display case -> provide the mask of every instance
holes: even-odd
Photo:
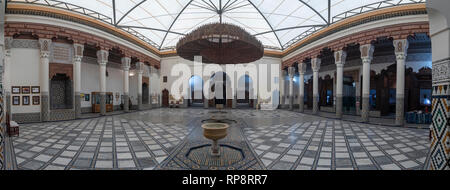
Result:
[[[92,112],[95,113],[100,113],[100,92],[92,92],[91,98],[92,106]],[[106,95],[106,112],[112,112],[114,111],[113,106],[114,108],[113,104],[114,96],[112,92],[107,92]]]

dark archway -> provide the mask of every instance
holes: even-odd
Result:
[[[70,78],[70,77],[65,74],[61,74],[57,73],[59,74],[54,75],[51,80],[50,83],[50,109],[72,109],[73,107],[73,93],[72,82]]]
[[[147,83],[143,83],[142,86],[142,103],[145,104],[149,104],[149,85]]]
[[[237,101],[238,107],[253,107],[253,100],[250,98],[253,92],[253,82],[252,78],[248,75],[247,74],[245,75],[240,77],[238,81],[237,93],[238,93]]]
[[[203,88],[203,80],[200,76],[194,75],[189,79],[190,98],[189,101],[189,106],[195,106],[195,107],[199,106],[203,106],[204,101]]]
[[[230,86],[231,88],[231,81],[228,75],[224,72],[217,72],[211,76],[210,83],[210,92],[214,94],[214,99],[210,100],[209,101],[209,106],[216,107],[218,107],[215,105],[223,105],[224,108],[231,108],[232,105],[231,98],[229,102],[227,99],[227,93],[229,89],[231,91]],[[216,87],[216,83],[221,86]],[[220,78],[215,78],[218,77]]]
[[[162,92],[162,107],[169,107],[169,91],[166,89],[165,88]]]

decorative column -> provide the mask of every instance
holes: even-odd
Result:
[[[75,110],[76,118],[80,118],[81,116],[81,98],[80,94],[81,90],[81,63],[83,56],[84,46],[81,44],[74,44],[74,56],[73,61],[74,81],[74,92]]]
[[[353,75],[354,76],[355,84],[355,96],[356,100],[355,105],[356,115],[361,115],[361,79],[360,75],[361,69],[359,69],[357,74]]]
[[[232,95],[233,95],[232,104],[232,109],[236,109],[237,105],[237,92],[238,94],[237,89],[239,88],[237,88],[238,86],[237,75],[234,74],[233,78],[235,79],[232,81],[234,85],[233,84],[234,89]]]
[[[100,114],[102,115],[106,115],[106,66],[108,62],[108,60],[109,52],[106,50],[100,50],[98,51],[97,52],[97,59],[99,66],[100,87]]]
[[[285,78],[287,74],[287,71],[285,70],[281,70],[281,75],[280,79],[281,83],[280,84],[281,86],[280,90],[281,88],[280,92],[281,90],[280,97],[281,95],[280,102],[280,108],[284,108],[285,102],[286,93],[285,86]]]
[[[11,68],[12,64],[11,59],[11,46],[13,41],[13,37],[5,37],[5,46],[4,44],[5,52],[4,56],[3,77],[3,88],[5,93],[4,96],[4,105],[5,109],[3,113],[4,113],[4,115],[8,114],[11,119],[11,86],[12,88],[11,81]]]
[[[405,120],[404,113],[405,108],[404,108],[405,86],[405,65],[409,43],[407,39],[403,39],[401,40],[394,40],[395,53],[397,62],[396,86],[396,125],[403,125]]]
[[[121,59],[123,74],[123,111],[125,112],[129,112],[129,71],[131,62],[131,58],[129,57],[124,57]]]
[[[362,109],[361,113],[362,121],[364,122],[368,122],[369,120],[370,104],[369,105],[370,91],[370,65],[373,58],[374,48],[375,47],[371,44],[366,44],[368,45],[364,45],[360,46],[361,57],[363,66],[363,74],[362,72],[363,77],[362,86],[363,84],[362,95]]]
[[[211,84],[206,82],[210,80],[208,77],[203,77],[203,81],[205,85],[205,83],[209,84],[208,86],[204,85],[203,88],[203,95],[204,93],[203,100],[203,105],[204,109],[208,109],[209,107],[209,98],[211,95],[211,90],[210,92],[211,86]],[[205,93],[205,91],[207,92],[209,93]],[[210,82],[212,82],[211,80]],[[205,88],[207,89],[204,89]]]
[[[138,62],[136,63],[137,79],[137,87],[138,93],[137,91],[138,101],[138,110],[142,110],[143,109],[142,102],[142,78],[144,63],[140,62]]]
[[[49,106],[50,108],[49,101],[49,81],[50,83],[49,76],[49,66],[50,46],[52,41],[49,39],[39,39],[40,51],[40,77],[41,99],[41,120],[44,121],[49,121]]]
[[[5,68],[7,56],[11,55],[6,55],[11,47],[7,43],[7,39],[4,39],[5,33],[4,29],[5,17],[5,9],[6,3],[0,3],[0,109],[0,165],[0,170],[4,170],[9,169],[8,165],[10,165],[8,161],[10,157],[11,151],[7,151],[6,148],[7,147],[6,143],[11,143],[6,137],[6,125],[5,120],[6,120],[4,103],[5,95],[3,94],[5,81],[4,80]]]
[[[306,72],[307,67],[306,63],[303,63],[303,62],[299,64],[299,110],[300,112],[304,112],[304,76]]]
[[[295,69],[294,67],[290,67],[288,68],[289,80],[289,110],[293,110],[294,93],[293,91],[294,81]]]
[[[427,0],[427,9],[430,25],[430,33],[432,49],[432,123],[430,127],[430,149],[426,164],[424,169],[439,170],[450,170],[450,133],[449,126],[450,114],[449,110],[450,102],[450,22],[450,13],[447,8],[450,7],[450,1],[444,0]]]
[[[336,114],[337,118],[342,118],[343,112],[343,71],[345,63],[346,57],[346,52],[342,50],[335,52],[335,56],[336,72],[336,98]]]
[[[312,113],[314,114],[318,114],[319,108],[319,72],[321,63],[321,59],[319,58],[313,58],[311,61],[312,68],[313,72],[313,109]]]
[[[152,80],[151,77],[154,71],[154,67],[152,66],[150,66],[149,69],[149,76],[148,74],[149,82],[149,88],[148,86],[149,94],[148,92],[149,96],[149,109],[152,109],[153,105],[152,107],[152,86],[154,85],[151,85]]]

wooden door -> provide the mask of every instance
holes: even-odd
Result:
[[[165,88],[162,92],[162,106],[165,107],[169,107],[169,91],[166,89]]]

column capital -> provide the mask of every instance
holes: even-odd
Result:
[[[74,51],[74,57],[77,58],[82,58],[83,56],[84,50],[84,46],[83,44],[79,44],[75,43],[74,45],[73,43]]]
[[[39,39],[40,56],[42,58],[49,58],[50,54],[51,43],[52,43],[51,39],[41,39],[43,38]]]
[[[13,37],[5,37],[4,40],[4,47],[6,51],[10,50],[12,47],[13,39],[14,41]]]
[[[77,43],[73,44],[74,48],[74,62],[81,62],[83,57],[84,47],[84,45],[80,44],[75,44]]]
[[[311,64],[313,72],[319,72],[321,64],[321,59],[319,58],[315,58],[311,59]]]
[[[302,62],[303,63],[299,63],[298,68],[299,68],[299,72],[302,76],[303,75],[306,73],[307,65],[306,63]]]
[[[97,53],[97,63],[98,61],[99,65],[103,66],[107,66],[106,65],[108,62],[109,51],[105,50],[98,50]]]
[[[373,58],[373,54],[375,49],[375,46],[371,44],[365,44],[367,45],[362,45],[360,46],[361,58],[364,60],[370,60],[370,62]]]
[[[131,63],[131,58],[129,57],[122,57],[121,59],[122,69],[126,71],[129,71]]]
[[[335,63],[337,66],[341,66],[345,65],[346,61],[347,54],[346,51],[342,50],[338,50],[340,51],[335,51],[334,55],[335,59]]]
[[[394,51],[398,61],[399,58],[400,59],[406,59],[407,53],[409,46],[409,41],[406,39],[401,39],[399,40],[394,40],[393,43],[395,49]]]
[[[41,52],[43,51],[50,52],[51,45],[52,41],[51,39],[46,39],[40,38],[39,41],[39,47]]]
[[[288,73],[290,78],[293,78],[295,74],[295,67],[289,67],[288,69]]]
[[[145,63],[139,62],[134,63],[136,64],[136,70],[138,74],[143,74],[144,64]]]

